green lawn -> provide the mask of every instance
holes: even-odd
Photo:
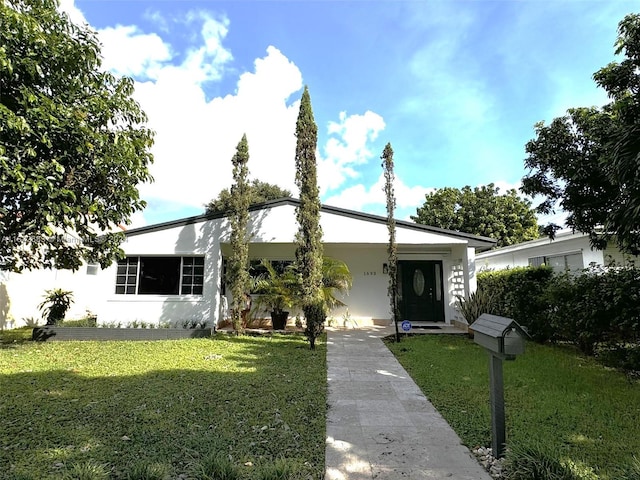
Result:
[[[628,379],[625,375],[599,365],[594,359],[584,357],[572,349],[527,343],[527,352],[515,361],[504,363],[505,400],[508,445],[541,445],[563,463],[573,465],[574,472],[582,472],[580,478],[596,478],[588,473],[590,469],[602,479],[616,479],[622,476],[620,468],[633,462],[633,456],[640,458],[640,383]],[[456,431],[468,447],[491,445],[489,402],[488,357],[483,349],[464,336],[425,335],[406,338],[399,344],[389,343],[390,348],[430,400]]]
[[[276,336],[267,338],[222,336],[211,339],[147,342],[8,342],[0,347],[0,478],[42,479],[51,478],[148,478],[214,478],[211,464],[222,464],[228,458],[240,472],[239,478],[255,479],[268,478],[277,470],[298,472],[290,478],[321,478],[324,467],[326,394],[326,346],[321,341],[315,352],[310,351],[307,342],[301,336]]]

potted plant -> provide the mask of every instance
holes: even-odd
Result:
[[[269,260],[263,259],[260,265],[265,268],[266,272],[255,280],[254,286],[251,293],[258,294],[255,303],[256,308],[269,311],[272,319],[273,329],[278,330],[282,330],[286,327],[286,323],[289,315],[289,310],[297,305],[298,282],[295,272],[291,266],[288,266],[279,272]]]
[[[300,307],[300,291],[297,273],[294,265],[290,265],[278,271],[270,261],[263,259],[260,264],[265,268],[266,272],[255,280],[252,292],[258,295],[255,304],[257,308],[270,311],[274,329],[284,329],[289,313],[289,309]],[[337,298],[336,294],[346,294],[352,286],[352,276],[345,262],[331,257],[323,257],[323,272],[322,296],[325,310],[330,311],[338,307],[345,306],[343,302]]]

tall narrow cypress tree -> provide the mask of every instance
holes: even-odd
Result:
[[[305,334],[309,340],[311,349],[315,349],[316,338],[323,332],[326,313],[322,295],[322,271],[323,255],[322,232],[320,225],[320,210],[321,206],[317,181],[316,149],[317,145],[317,126],[314,119],[308,88],[305,86],[301,101],[296,127],[297,142],[295,159],[296,163],[296,175],[295,180],[300,192],[300,204],[296,210],[296,215],[299,227],[296,237],[296,261],[302,294],[302,307],[306,321]]]
[[[396,203],[393,183],[395,178],[394,171],[393,151],[390,143],[387,143],[380,158],[383,160],[382,165],[384,171],[385,183],[384,190],[386,195],[387,217],[387,223],[389,235],[389,242],[387,250],[388,254],[388,269],[389,279],[388,292],[390,303],[390,312],[395,325],[396,337],[396,341],[400,342],[400,336],[398,328],[398,320],[400,315],[398,305],[397,255],[396,234],[396,224],[394,214]]]
[[[249,215],[249,185],[247,179],[249,171],[247,166],[249,158],[247,137],[245,133],[237,146],[236,152],[232,159],[234,183],[231,188],[231,208],[229,214],[229,219],[231,227],[231,254],[229,259],[227,272],[232,296],[231,312],[233,328],[237,333],[243,330],[241,313],[246,307],[245,295],[249,288],[247,228]]]

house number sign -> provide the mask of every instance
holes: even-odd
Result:
[[[364,274],[364,276],[375,276],[376,274],[376,272],[374,271],[365,271]]]

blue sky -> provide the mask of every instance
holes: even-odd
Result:
[[[62,7],[77,22],[85,21],[97,31],[103,47],[104,68],[136,80],[136,97],[149,116],[149,126],[156,131],[154,183],[140,187],[148,209],[134,218],[133,227],[203,213],[203,204],[231,185],[231,158],[243,132],[249,139],[251,177],[277,184],[298,194],[294,184],[295,121],[303,85],[309,85],[318,132],[318,164],[322,201],[328,204],[382,215],[386,214],[379,157],[387,141],[393,145],[396,177],[397,217],[407,220],[433,188],[485,185],[492,182],[504,189],[518,186],[524,173],[525,143],[534,136],[533,124],[562,115],[568,107],[602,105],[608,99],[592,80],[592,73],[612,60],[618,21],[638,8],[637,2],[584,0],[414,1],[162,1],[63,0]]]

